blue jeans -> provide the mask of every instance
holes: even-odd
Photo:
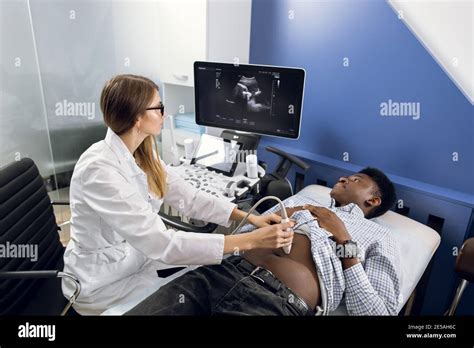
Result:
[[[125,315],[256,315],[314,315],[314,313],[299,296],[282,283],[268,271],[256,266],[239,256],[232,256],[222,261],[220,265],[203,266],[189,272],[165,285],[129,311]]]

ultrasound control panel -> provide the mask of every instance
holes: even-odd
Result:
[[[192,164],[187,161],[178,166],[171,168],[187,182],[196,188],[200,190],[216,197],[225,199],[231,202],[243,196],[248,190],[256,185],[260,180],[259,178],[251,179],[243,175],[236,175],[232,177],[225,176],[221,173],[217,173],[204,167]],[[262,177],[265,172],[260,172]]]

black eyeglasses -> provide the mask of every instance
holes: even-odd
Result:
[[[146,109],[147,110],[160,110],[162,116],[164,116],[164,111],[165,107],[163,103],[162,104],[161,100],[159,106],[155,107],[151,107]]]

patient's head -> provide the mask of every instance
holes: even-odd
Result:
[[[355,203],[363,210],[365,217],[369,219],[382,215],[392,207],[396,199],[395,189],[393,184],[382,171],[374,168],[368,167],[359,172],[347,177],[341,177],[335,185],[330,193],[331,197],[335,199],[337,206],[343,206],[351,203]]]

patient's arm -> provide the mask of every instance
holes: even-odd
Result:
[[[344,270],[345,283],[346,287],[345,291],[346,303],[347,308],[350,315],[397,315],[398,311],[398,298],[400,291],[399,268],[399,262],[397,250],[394,245],[394,241],[390,238],[384,245],[377,245],[368,253],[363,267],[360,262]]]
[[[388,235],[384,241],[373,246],[367,253],[364,267],[358,258],[348,259],[341,260],[344,271],[343,270],[346,288],[345,294],[346,298],[346,304],[349,314],[354,315],[396,315],[398,307],[399,284],[398,271],[398,254],[392,238]],[[304,208],[309,210],[316,219],[321,227],[332,233],[333,237],[337,244],[342,244],[346,241],[352,239],[343,221],[333,212],[326,208],[309,205],[305,205]]]

